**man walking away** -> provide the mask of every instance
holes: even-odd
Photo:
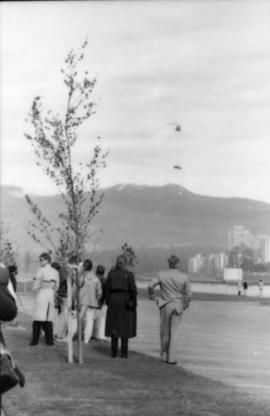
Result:
[[[161,360],[169,364],[177,364],[177,337],[178,331],[183,315],[185,309],[187,309],[192,296],[187,275],[178,271],[179,258],[172,254],[168,260],[169,270],[163,271],[160,272],[158,277],[151,282],[148,287],[149,296],[151,300],[155,300],[154,289],[156,286],[160,286],[160,296],[158,304],[160,308],[160,331],[161,353]]]

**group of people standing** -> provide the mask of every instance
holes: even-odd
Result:
[[[83,330],[83,339],[86,344],[93,338],[102,339],[111,338],[111,358],[117,357],[119,346],[121,358],[128,358],[128,340],[136,336],[137,326],[137,288],[134,273],[127,267],[125,255],[120,255],[116,258],[116,262],[105,277],[105,269],[103,265],[98,265],[93,273],[93,264],[90,259],[86,259],[78,266],[76,261],[70,260],[71,270],[76,270],[77,281],[73,286],[72,294],[75,323],[72,336],[76,334],[76,313],[80,314]],[[68,329],[67,278],[72,279],[72,272],[68,271],[57,263],[52,263],[49,253],[42,253],[39,258],[41,266],[34,281],[33,290],[35,294],[33,322],[33,332],[31,346],[38,345],[41,329],[44,329],[46,345],[53,345],[55,340],[67,339]],[[177,334],[184,311],[189,305],[191,297],[191,292],[187,275],[179,272],[179,258],[173,254],[168,260],[169,269],[159,273],[157,278],[153,279],[148,288],[149,298],[155,301],[160,311],[160,330],[161,360],[170,364],[176,364]],[[158,285],[160,289],[160,297],[155,296],[155,289]],[[76,297],[76,284],[79,285],[79,297]],[[55,306],[58,311],[55,315]]]
[[[104,340],[109,338],[111,342],[111,358],[117,357],[119,348],[121,358],[128,358],[128,343],[130,338],[136,337],[137,325],[137,288],[134,274],[127,266],[126,258],[123,254],[117,257],[115,265],[111,268],[106,277],[104,265],[98,265],[93,272],[93,264],[90,259],[86,259],[78,266],[77,262],[70,261],[71,265],[70,270],[57,263],[52,263],[50,253],[43,253],[39,256],[40,266],[33,283],[34,301],[31,346],[38,345],[42,329],[44,331],[45,341],[48,346],[53,345],[56,340],[67,340],[68,332],[68,319],[69,315],[67,295],[68,279],[71,278],[72,296],[72,313],[80,315],[83,331],[83,339],[86,344],[93,338]],[[169,269],[159,273],[157,278],[153,279],[148,288],[149,298],[158,305],[160,313],[160,330],[161,360],[170,364],[176,364],[176,341],[178,330],[184,311],[188,307],[191,297],[190,287],[187,276],[179,271],[179,258],[173,254],[168,260]],[[75,281],[72,277],[72,267],[77,268],[77,283],[80,287],[79,298],[75,295]],[[160,297],[155,296],[155,289],[158,285],[160,289]],[[10,282],[16,291],[16,282],[9,277]],[[76,329],[72,335],[75,335]]]
[[[83,330],[84,342],[88,343],[94,333],[95,325],[98,329],[97,337],[101,339],[110,338],[111,342],[111,358],[117,357],[119,352],[122,358],[128,358],[129,339],[136,336],[137,326],[137,288],[134,273],[128,269],[125,255],[117,256],[115,264],[105,277],[105,267],[99,264],[93,273],[93,262],[88,258],[79,266],[73,258],[69,271],[57,263],[51,263],[50,253],[42,253],[39,258],[41,266],[33,282],[34,302],[32,334],[31,346],[38,345],[41,331],[45,332],[45,341],[48,346],[54,345],[54,340],[67,335],[68,331],[68,301],[69,297],[67,291],[69,278],[71,286],[79,287],[76,296],[72,296],[74,309],[83,323]],[[158,305],[160,313],[160,342],[161,360],[169,364],[177,364],[177,334],[184,312],[189,305],[192,296],[187,276],[179,271],[179,258],[173,254],[168,260],[169,269],[160,273],[148,286],[149,298]],[[15,287],[9,272],[14,272],[0,263],[0,342],[1,348],[5,348],[5,343],[1,328],[1,321],[13,320],[17,313]],[[14,363],[14,368],[18,376],[19,382],[22,388],[25,382],[24,376]],[[0,396],[5,389],[0,376]],[[158,285],[160,290],[160,295],[156,297],[155,290]]]
[[[95,275],[92,271],[92,263],[90,259],[85,260],[78,275],[78,283],[80,286],[80,296],[78,309],[76,306],[76,283],[73,278],[74,270],[74,266],[71,258],[71,266],[69,271],[58,263],[51,263],[51,256],[47,253],[42,253],[39,258],[41,265],[34,280],[33,286],[33,290],[35,297],[34,301],[33,320],[33,334],[30,346],[38,345],[41,329],[43,329],[45,334],[45,340],[47,345],[53,345],[55,340],[66,340],[68,329],[68,317],[67,280],[70,274],[71,281],[73,281],[71,297],[73,313],[77,310],[84,325],[84,342],[87,343],[91,338],[94,325],[94,321],[98,320],[102,332],[102,320],[100,319],[102,306],[102,280],[105,270],[102,266],[98,266]],[[105,337],[100,334],[101,339]]]
[[[247,291],[249,286],[247,281],[246,280],[244,281],[239,281],[237,286],[238,296],[247,296]],[[264,283],[262,279],[259,279],[258,284],[258,290],[259,298],[261,298],[263,297]]]
[[[246,281],[239,281],[238,284],[238,296],[247,296],[248,284],[248,282]]]
[[[45,335],[45,341],[48,346],[53,345],[55,340],[65,339],[68,331],[67,279],[72,277],[72,270],[76,269],[77,281],[73,280],[72,293],[73,313],[76,321],[76,313],[80,313],[80,318],[83,325],[83,338],[85,343],[89,342],[92,337],[103,340],[107,337],[111,337],[111,356],[116,358],[118,351],[118,339],[121,338],[121,357],[128,358],[128,339],[136,336],[136,321],[137,291],[134,274],[126,268],[126,258],[122,255],[117,257],[115,266],[109,272],[106,279],[104,265],[98,265],[94,274],[92,260],[85,259],[79,267],[75,264],[70,266],[71,274],[57,263],[51,263],[51,256],[47,253],[42,253],[39,258],[41,266],[34,280],[33,291],[35,295],[33,317],[32,339],[30,345],[34,346],[39,343],[40,333],[43,328]],[[79,300],[76,296],[76,285],[79,285]]]

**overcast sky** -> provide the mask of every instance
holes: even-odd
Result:
[[[120,183],[133,183],[155,185],[174,183],[181,185],[194,192],[207,195],[246,197],[270,202],[270,23],[270,1],[249,1],[189,0],[185,1],[23,2],[0,2],[0,20],[1,72],[0,84],[1,110],[1,183],[21,186],[25,191],[42,194],[54,193],[55,189],[47,177],[43,175],[35,165],[35,160],[24,134],[29,128],[25,121],[34,95],[42,95],[46,108],[61,111],[66,98],[60,70],[69,50],[78,47],[88,38],[84,69],[98,79],[93,98],[97,101],[96,115],[88,121],[82,130],[76,150],[76,160],[84,161],[87,152],[91,150],[97,136],[102,137],[104,147],[110,149],[108,166],[101,175],[101,186],[105,187]],[[180,122],[182,132],[175,132],[173,122]],[[172,169],[175,164],[182,165],[183,171]]]

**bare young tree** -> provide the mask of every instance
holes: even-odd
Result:
[[[74,146],[78,139],[80,126],[90,118],[94,113],[95,104],[92,100],[92,92],[96,83],[96,79],[90,79],[87,71],[80,71],[80,64],[84,57],[85,49],[89,42],[85,41],[80,48],[70,51],[65,60],[64,66],[61,70],[67,91],[66,105],[62,115],[54,114],[52,110],[44,111],[40,95],[34,98],[27,120],[32,126],[32,134],[28,133],[24,135],[30,142],[34,151],[36,163],[56,185],[63,202],[63,211],[59,213],[58,225],[53,224],[28,194],[26,199],[34,218],[31,222],[28,232],[34,240],[50,250],[56,255],[65,259],[66,263],[72,255],[79,260],[89,236],[89,230],[93,220],[99,210],[104,194],[100,191],[98,173],[100,169],[106,167],[106,162],[108,151],[103,151],[100,144],[96,144],[89,154],[87,161],[75,164],[73,153]],[[80,320],[78,315],[79,362],[82,362],[81,331]],[[96,139],[100,142],[100,136]]]
[[[121,254],[125,257],[126,261],[126,267],[129,268],[134,269],[134,268],[138,262],[136,254],[132,246],[130,246],[126,243],[124,243],[121,248],[122,249],[122,253]]]

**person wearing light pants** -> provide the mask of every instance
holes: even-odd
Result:
[[[160,272],[157,278],[153,279],[148,288],[149,297],[156,302],[160,309],[160,333],[161,355],[161,360],[169,364],[177,364],[177,337],[179,328],[183,315],[184,311],[189,305],[192,296],[187,275],[178,271],[179,259],[177,256],[173,255],[168,258],[169,270]],[[160,286],[160,297],[155,297],[155,293],[154,290],[156,286]]]
[[[94,326],[94,322],[97,316],[97,312],[99,307],[99,301],[101,297],[102,293],[102,289],[101,284],[99,279],[92,271],[92,262],[90,259],[86,259],[83,263],[84,274],[83,275],[83,285],[80,291],[80,300],[81,316],[84,321],[84,341],[87,345],[92,336]]]
[[[103,265],[99,265],[96,267],[96,271],[95,273],[96,275],[99,279],[101,283],[102,289],[102,295],[99,301],[99,308],[97,311],[96,319],[94,324],[93,337],[91,338],[98,340],[106,340],[105,333],[105,322],[107,310],[107,305],[105,305],[105,280],[106,282],[105,273],[105,268]]]
[[[84,338],[84,342],[87,344],[90,340],[92,336],[94,325],[97,315],[97,308],[91,307],[89,306],[85,312],[85,317]]]

